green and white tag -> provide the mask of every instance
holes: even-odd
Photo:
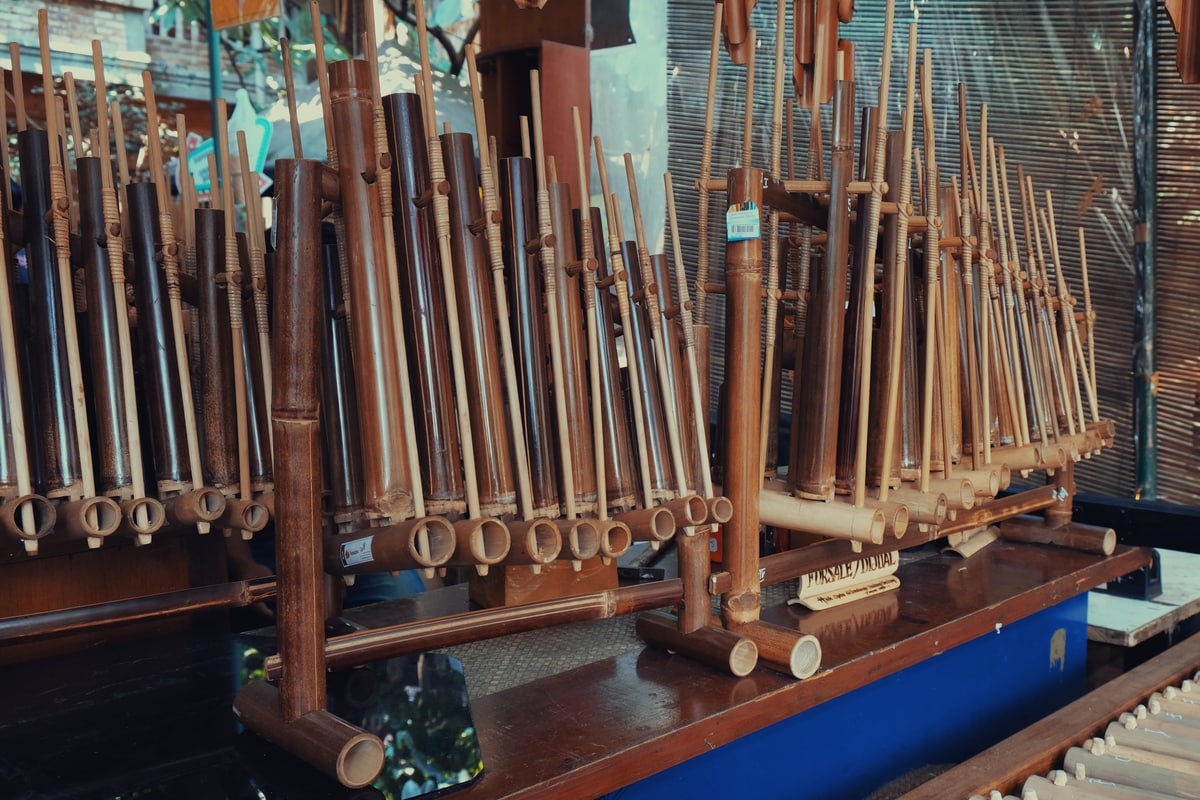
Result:
[[[757,239],[761,237],[761,221],[758,207],[752,202],[748,201],[742,203],[729,205],[726,216],[727,240],[731,242]]]

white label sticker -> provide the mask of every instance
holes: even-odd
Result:
[[[349,567],[373,561],[372,548],[373,536],[342,543],[341,548],[341,559],[343,567]]]
[[[752,202],[747,201],[742,203],[729,206],[726,216],[727,238],[729,242],[757,239],[761,237],[760,217],[758,207]]]

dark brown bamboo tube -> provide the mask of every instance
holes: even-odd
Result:
[[[640,508],[617,513],[614,518],[628,525],[632,529],[634,540],[656,543],[668,541],[674,536],[676,529],[676,520],[673,514],[664,506],[660,505],[647,508]]]
[[[357,385],[358,416],[363,452],[364,504],[381,516],[402,519],[413,515],[413,486],[408,457],[407,435],[401,404],[401,382],[407,379],[396,355],[399,345],[393,320],[400,310],[393,307],[384,243],[378,185],[374,182],[377,160],[373,132],[373,102],[368,64],[360,59],[329,63],[330,97],[336,144],[339,155],[338,174],[342,209],[345,220],[348,260],[351,269],[349,306],[355,311],[349,319]]]
[[[266,504],[255,500],[244,500],[234,497],[226,497],[222,514],[216,521],[220,526],[230,529],[251,533],[255,533],[264,529],[270,520],[270,513]]]
[[[91,398],[96,422],[94,464],[101,492],[111,496],[132,497],[132,478],[129,454],[129,436],[121,371],[123,367],[117,345],[116,312],[110,268],[101,244],[105,231],[99,158],[83,158],[76,161],[80,199],[80,229],[79,244],[83,263],[87,313]]]
[[[733,627],[733,632],[755,642],[760,663],[772,669],[799,679],[807,678],[816,673],[820,666],[822,651],[817,637],[768,623],[757,621]]]
[[[246,412],[247,422],[246,433],[248,444],[250,475],[250,485],[255,493],[269,488],[272,480],[271,444],[269,432],[269,401],[266,397],[268,368],[264,370],[261,364],[263,350],[260,346],[261,329],[254,323],[255,313],[249,292],[243,291],[239,285],[236,290],[242,295],[243,319],[251,321],[243,326],[242,347],[242,380],[246,388]],[[249,257],[245,245],[246,238],[243,234],[237,233],[239,258],[243,265],[248,265]],[[250,276],[248,266],[242,269],[242,276]],[[248,278],[244,283],[251,283]]]
[[[636,354],[633,368],[637,370],[643,399],[631,398],[630,402],[642,402],[645,412],[644,417],[646,441],[642,446],[648,454],[652,494],[655,499],[671,498],[676,492],[676,484],[672,468],[665,419],[665,407],[655,368],[654,355],[650,333],[649,313],[643,304],[630,301],[630,331],[624,333],[633,344]],[[627,240],[620,243],[623,264],[627,265],[639,263],[636,241]],[[630,297],[635,298],[642,289],[639,269],[627,269],[626,278]]]
[[[839,408],[837,416],[835,472],[837,490],[847,492],[851,491],[855,482],[861,382],[867,378],[863,374],[864,352],[872,343],[863,337],[865,317],[873,314],[875,265],[866,263],[869,236],[875,235],[867,227],[869,195],[863,194],[855,199],[857,218],[850,228],[854,240],[853,255],[850,265],[850,284],[846,310],[843,316],[843,346],[840,370]],[[859,180],[868,180],[871,173],[876,127],[877,107],[863,107],[860,134]]]
[[[323,657],[325,607],[322,547],[320,435],[319,431],[320,379],[320,292],[322,261],[320,226],[322,164],[312,160],[280,159],[275,170],[278,219],[275,289],[275,325],[280,334],[273,340],[272,359],[276,369],[272,402],[276,472],[276,545],[279,583],[278,624],[279,655],[287,666],[280,685],[278,712],[283,721],[291,722],[325,707],[325,673]],[[359,215],[357,201],[350,201],[348,219]],[[342,165],[355,163],[355,156],[344,151]],[[350,181],[342,174],[342,188]],[[365,316],[366,304],[357,306]]]
[[[511,539],[511,547],[505,562],[509,564],[527,564],[539,570],[541,565],[550,563],[559,557],[563,546],[562,537],[557,525],[549,519],[518,520],[507,523]]]
[[[442,566],[449,562],[456,549],[455,529],[443,517],[424,517],[324,538],[324,571],[337,575],[366,574]]]
[[[556,308],[548,308],[546,313],[556,313],[559,319],[558,330],[562,355],[563,385],[553,387],[553,391],[565,392],[569,423],[572,434],[572,474],[577,508],[582,514],[595,509],[596,495],[595,456],[588,385],[589,381],[587,360],[586,323],[582,306],[582,290],[579,272],[579,250],[576,245],[570,197],[570,183],[552,182],[548,186],[554,243],[557,290],[555,294]]]
[[[18,133],[18,144],[23,208],[25,221],[24,238],[29,277],[28,345],[29,349],[29,396],[32,401],[27,414],[32,432],[29,443],[34,485],[39,493],[50,499],[83,496],[75,416],[71,395],[61,298],[64,288],[60,284],[54,251],[54,231],[48,223],[51,203],[49,176],[49,146],[46,132],[29,129]]]
[[[233,382],[227,285],[224,272],[225,240],[224,212],[216,209],[197,209],[195,213],[197,285],[198,289],[197,306],[200,323],[200,379],[199,406],[202,432],[204,483],[219,490],[236,492],[238,479],[238,461],[232,388]]]
[[[326,665],[329,670],[343,669],[407,653],[419,652],[572,622],[602,619],[672,605],[680,600],[682,589],[681,580],[673,579],[515,606],[467,612],[444,617],[353,633],[329,639],[325,646]],[[267,680],[277,680],[283,671],[280,656],[267,658],[265,669]]]
[[[276,580],[272,577],[250,581],[234,582],[191,588],[164,593],[0,619],[0,643],[14,644],[56,637],[84,630],[97,630],[142,620],[157,619],[203,610],[240,607],[272,598],[276,592]]]
[[[450,133],[440,138],[450,191],[450,225],[454,272],[465,368],[470,377],[466,385],[472,428],[472,437],[481,514],[498,516],[516,511],[516,488],[510,431],[505,409],[494,305],[491,300],[490,274],[483,237],[471,230],[482,217],[471,136],[464,133]]]
[[[761,592],[758,576],[759,497],[761,486],[758,461],[760,436],[758,414],[761,388],[759,366],[762,307],[762,239],[755,238],[727,243],[725,256],[727,352],[732,356],[726,360],[726,394],[728,407],[736,412],[727,415],[725,430],[725,495],[735,507],[733,517],[724,526],[726,568],[732,576],[732,588],[722,599],[722,611],[727,624],[738,624],[758,619]],[[728,205],[750,204],[757,209],[762,205],[762,170],[741,168],[730,170]]]
[[[418,408],[416,432],[422,453],[421,466],[427,513],[433,514],[460,513],[465,509],[463,481],[457,455],[460,445],[455,414],[445,303],[432,206],[423,196],[430,184],[429,164],[419,95],[411,93],[387,95],[383,100],[393,165],[394,227],[402,294],[409,307],[403,318],[413,365],[410,375],[413,384],[414,402]]]
[[[901,363],[901,377],[899,403],[899,472],[902,480],[919,480],[921,467],[921,420],[922,410],[920,397],[922,384],[921,349],[918,334],[918,291],[923,283],[923,272],[913,256],[911,250],[906,244],[902,257],[905,269],[909,270],[905,286]]]
[[[486,575],[490,566],[501,562],[506,558],[511,548],[511,538],[506,525],[497,519],[482,518],[461,519],[453,523],[456,545],[449,563],[462,566],[473,566],[479,575]]]
[[[708,580],[711,568],[711,555],[710,551],[711,535],[710,527],[699,527],[693,536],[682,536],[677,539],[678,567],[683,586],[683,595],[677,609],[679,631],[686,635],[712,624],[712,604],[708,586]]]
[[[872,383],[879,389],[871,394],[869,421],[868,485],[880,485],[885,476],[889,488],[899,484],[899,448],[896,444],[901,428],[893,422],[898,410],[902,364],[900,339],[903,333],[904,297],[907,275],[907,242],[900,243],[900,215],[888,215],[883,222],[883,271],[879,333],[877,347],[880,357],[873,360]],[[887,137],[886,176],[889,188],[883,200],[897,203],[900,199],[901,167],[906,163],[903,132],[892,132]],[[886,448],[883,440],[890,429],[892,436]],[[883,464],[886,455],[890,464]]]
[[[183,413],[173,331],[167,317],[167,299],[162,272],[156,259],[160,248],[156,189],[151,183],[135,183],[125,187],[135,280],[134,285],[138,314],[139,341],[142,353],[142,386],[149,415],[154,471],[157,477],[160,497],[183,488],[191,488],[192,477],[182,419]]]
[[[326,479],[332,494],[334,522],[339,524],[350,521],[364,511],[362,480],[362,453],[359,429],[355,419],[358,408],[351,351],[351,336],[348,320],[341,311],[343,281],[338,273],[337,247],[330,242],[323,245],[323,302],[322,373],[323,401],[321,407],[322,430],[326,459]]]
[[[39,495],[26,494],[0,501],[0,531],[21,541],[27,555],[36,555],[38,551],[38,541],[54,530],[56,519],[55,506],[45,498]]]
[[[802,497],[825,500],[833,494],[840,399],[840,374],[843,352],[843,321],[846,303],[846,273],[850,230],[848,214],[830,214],[828,244],[820,270],[813,270],[803,360],[804,375],[795,423],[800,425],[796,491]],[[846,207],[848,200],[847,186],[853,174],[854,84],[838,81],[834,104],[834,138],[831,171],[830,207],[836,209]]]
[[[758,661],[758,650],[754,641],[737,633],[710,625],[686,634],[680,632],[677,618],[671,614],[659,611],[651,611],[639,615],[636,624],[636,630],[639,637],[652,646],[682,654],[738,677],[743,677],[753,671]]]
[[[607,432],[605,454],[606,484],[609,509],[631,508],[637,502],[637,468],[634,463],[634,453],[630,433],[630,422],[621,382],[621,372],[616,343],[616,301],[611,290],[612,276],[608,260],[602,218],[598,207],[590,207],[591,229],[594,241],[594,251],[597,261],[596,300],[594,307],[599,332],[600,388],[604,413],[604,425]]]
[[[269,684],[254,680],[242,688],[235,699],[234,711],[241,722],[268,740],[290,752],[350,788],[361,788],[371,783],[383,768],[385,757],[384,747],[379,738],[348,723],[323,709],[314,710],[292,719],[287,718],[282,691]]]
[[[1072,522],[1062,527],[1053,527],[1040,517],[1022,516],[999,523],[999,530],[1002,537],[1011,541],[1015,541],[1057,545],[1103,555],[1111,555],[1117,542],[1117,536],[1113,529]]]
[[[554,420],[550,407],[547,362],[549,353],[542,317],[543,295],[541,269],[536,257],[536,248],[531,246],[537,237],[535,186],[532,161],[527,158],[514,157],[501,160],[499,165],[503,220],[502,229],[506,266],[511,276],[509,304],[514,343],[519,379],[520,397],[527,440],[535,514],[557,518],[559,501],[554,440]]]
[[[708,521],[709,505],[704,498],[693,494],[688,494],[662,503],[660,507],[666,508],[678,522],[679,525],[692,526],[703,524]]]

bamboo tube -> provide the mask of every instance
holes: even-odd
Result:
[[[957,472],[953,478],[931,478],[928,483],[928,490],[937,493],[946,494],[948,509],[957,511],[970,509],[975,506],[977,494],[973,482],[967,478],[959,477]]]
[[[439,267],[427,145],[420,98],[415,94],[392,94],[383,99],[391,152],[397,157],[392,174],[395,211],[393,236],[402,246],[397,259],[409,313],[403,313],[406,342],[411,344],[413,401],[419,408],[414,433],[425,457],[419,459],[427,514],[461,514],[465,509],[463,473],[458,458],[460,439],[454,411],[455,403],[443,273]]]
[[[287,717],[282,690],[261,681],[252,681],[244,686],[235,698],[234,713],[244,725],[350,788],[362,788],[374,781],[385,764],[385,749],[379,738],[348,723],[322,708],[313,710],[293,718]]]
[[[846,301],[846,268],[849,240],[849,220],[847,215],[833,214],[829,222],[830,234],[821,273],[813,278],[813,293],[804,344],[804,370],[807,378],[801,389],[797,423],[805,426],[799,441],[800,457],[797,464],[796,492],[799,496],[819,500],[829,499],[834,489],[837,420],[839,416],[840,390],[839,377],[843,351],[843,318]],[[852,174],[853,160],[853,84],[838,81],[834,107],[834,138],[831,179],[830,207],[840,208],[849,201],[844,189]]]
[[[474,567],[478,575],[483,576],[488,574],[490,566],[500,563],[506,558],[511,548],[511,537],[506,526],[499,519],[485,518],[473,518],[456,521],[452,526],[456,542],[453,555],[447,563]]]
[[[855,542],[878,544],[883,541],[886,519],[882,510],[870,507],[858,507],[842,503],[827,503],[796,498],[780,492],[763,490],[758,498],[757,511],[762,523],[792,530],[802,531]],[[736,510],[739,504],[732,498]],[[726,552],[729,547],[727,537]]]
[[[1136,763],[1111,755],[1096,755],[1078,747],[1070,749],[1064,758],[1064,766],[1068,771],[1078,774],[1081,768],[1086,777],[1123,783],[1173,796],[1200,796],[1200,776],[1181,774],[1165,768]]]
[[[1112,554],[1118,541],[1114,529],[1094,526],[1073,522],[1061,527],[1054,527],[1042,519],[1035,517],[1023,516],[1006,520],[999,525],[1000,534],[1003,538],[1014,541],[1056,545],[1107,556]]]
[[[733,505],[734,515],[725,526],[725,564],[732,577],[732,588],[722,599],[723,616],[728,624],[738,624],[758,619],[761,591],[758,576],[759,495],[761,491],[761,477],[758,473],[758,421],[752,412],[760,407],[759,360],[761,321],[762,241],[756,237],[727,242],[725,260],[727,349],[736,357],[726,363],[727,407],[741,412],[727,414],[725,437],[725,495]],[[754,169],[736,169],[729,172],[730,193],[727,201],[730,207],[752,209],[756,224],[762,200],[762,172]]]
[[[1023,371],[1020,364],[1021,356],[1015,309],[1015,297],[1013,284],[1015,241],[1009,240],[999,174],[998,153],[994,140],[990,138],[988,142],[990,156],[989,161],[992,171],[992,187],[998,223],[996,228],[1000,251],[1000,268],[1003,286],[1003,311],[1005,324],[1007,355],[1006,366],[1011,392],[1010,400],[1011,412],[1015,420],[1014,431],[1014,444],[1020,446],[1031,441],[1028,420],[1028,411],[1025,400],[1025,385]]]
[[[200,322],[200,407],[204,433],[204,482],[225,494],[236,495],[238,476],[236,413],[233,404],[232,390],[234,378],[230,356],[232,349],[227,292],[229,285],[224,279],[226,229],[223,211],[212,209],[197,209],[194,216],[197,290],[196,305]]]
[[[732,631],[753,641],[757,648],[760,662],[765,666],[798,679],[814,676],[820,666],[822,650],[819,641],[815,636],[804,634],[776,625],[755,620],[738,626]]]
[[[1048,277],[1042,241],[1042,227],[1039,223],[1039,213],[1031,177],[1025,175],[1025,191],[1028,198],[1028,208],[1037,259],[1031,261],[1031,282],[1034,286],[1035,303],[1042,332],[1042,342],[1043,370],[1048,373],[1047,387],[1053,386],[1053,396],[1047,391],[1048,410],[1053,419],[1056,432],[1065,418],[1067,430],[1070,434],[1075,434],[1075,421],[1067,406],[1069,397],[1060,361],[1061,351],[1049,296]]]
[[[632,333],[633,325],[626,279],[625,262],[619,242],[619,208],[614,195],[609,192],[608,176],[600,137],[593,138],[598,170],[607,210],[609,250],[612,261],[611,268],[614,289],[616,294],[622,331]],[[624,335],[625,352],[634,422],[634,437],[637,443],[642,493],[642,506],[647,509],[653,505],[652,483],[648,450],[650,443],[648,434],[642,382],[637,367],[638,361],[635,342],[633,335]]]
[[[664,369],[671,383],[671,411],[678,422],[680,449],[683,473],[680,483],[690,489],[700,493],[696,451],[694,437],[688,435],[686,426],[694,420],[688,373],[684,361],[686,356],[681,315],[683,310],[675,303],[672,293],[671,265],[668,256],[664,254],[654,254],[650,260],[655,284],[658,289],[664,347]]]
[[[470,134],[451,133],[442,135],[440,143],[447,182],[450,186],[448,223],[451,237],[451,258],[461,330],[464,367],[472,376],[465,387],[472,428],[471,436],[476,470],[480,516],[498,516],[516,511],[517,491],[513,440],[510,434],[509,419],[504,410],[504,383],[494,304],[488,280],[489,271],[484,241],[470,227],[483,216],[474,171],[474,159]]]
[[[169,207],[169,194],[162,172],[161,146],[158,137],[158,124],[157,107],[152,80],[149,71],[143,71],[142,76],[146,99],[150,177],[155,189],[159,228],[162,240],[162,258],[174,345],[174,357],[177,364],[176,373],[179,384],[184,432],[186,440],[192,490],[201,491],[203,487],[200,449],[193,402],[186,344],[183,332],[183,312],[180,291],[178,264],[179,244],[175,237],[172,218]],[[200,533],[206,533],[209,527],[203,521],[196,524]],[[235,349],[235,372],[239,372],[237,350]],[[250,500],[249,494],[244,492],[243,499]],[[223,125],[217,125],[218,132]]]
[[[262,380],[265,390],[264,397],[272,396],[272,373],[270,361],[270,342],[269,303],[265,261],[266,244],[263,226],[260,192],[256,173],[251,170],[245,133],[239,129],[237,136],[246,220],[246,238],[248,247],[252,298],[255,314]]]
[[[289,40],[286,36],[279,39],[285,83],[285,91],[289,114],[289,126],[293,150],[293,157],[300,159],[304,158],[298,118],[292,61]]]
[[[1021,788],[1022,800],[1163,800],[1169,796],[1117,784],[1111,781],[1097,781],[1093,779],[1076,780],[1060,769],[1050,772],[1050,778],[1034,775],[1028,776]]]
[[[949,506],[946,494],[939,492],[922,493],[918,490],[903,484],[889,495],[890,500],[904,504],[908,509],[911,522],[927,524],[940,525],[945,521]]]
[[[1092,391],[1091,397],[1098,397],[1095,358],[1094,327],[1095,314],[1092,304],[1088,274],[1084,227],[1078,227],[1081,278],[1083,289],[1088,355],[1088,373]],[[1091,409],[1094,421],[1098,421],[1100,417],[1097,403]]]
[[[603,481],[606,492],[608,509],[627,512],[636,505],[637,490],[634,461],[637,456],[630,438],[628,413],[622,385],[615,336],[614,316],[617,312],[610,288],[614,282],[606,255],[606,236],[599,208],[592,207],[580,212],[580,218],[587,212],[592,242],[591,252],[596,271],[591,287],[595,300],[590,304],[589,313],[594,315],[598,338],[597,365],[599,370],[598,383],[594,384],[593,399],[599,399],[603,443],[596,461],[599,468],[602,455],[605,474]],[[657,547],[658,537],[651,536],[652,547]],[[635,537],[645,538],[638,533],[635,526]]]
[[[288,723],[325,706],[323,656],[324,586],[321,554],[320,459],[318,411],[320,392],[318,293],[320,282],[320,209],[322,165],[312,160],[279,159],[276,173],[280,228],[277,232],[276,320],[279,330],[292,332],[274,339],[272,356],[281,369],[274,386],[272,423],[275,428],[277,520],[276,526],[279,590],[279,655],[288,666],[280,686],[280,716]]]
[[[679,633],[677,619],[672,615],[659,611],[651,611],[639,615],[636,624],[637,635],[649,644],[658,648],[680,653],[738,677],[743,677],[752,671],[758,662],[758,650],[754,641],[731,631],[710,626],[687,634]]]
[[[719,53],[719,45],[724,6],[716,3],[713,7],[713,21],[707,78],[705,115],[700,158],[700,172],[697,184],[698,198],[698,252],[696,282],[697,286],[696,309],[696,324],[701,327],[707,327],[706,306],[706,293],[703,288],[709,277],[709,193],[708,182],[711,176],[714,120]],[[707,362],[701,362],[702,371],[707,373]]]
[[[938,227],[937,202],[938,171],[934,151],[934,111],[932,105],[932,74],[931,51],[927,48],[924,52],[921,86],[921,100],[926,161],[925,189],[923,196],[925,202],[927,227],[925,233],[925,272],[927,309],[922,427],[922,445],[920,490],[930,491],[930,472],[932,459],[933,405],[939,296],[938,281],[940,254],[937,244]],[[943,457],[948,464],[950,455],[947,451]]]
[[[146,496],[141,433],[138,417],[126,293],[123,240],[109,148],[108,117],[109,111],[101,45],[97,39],[92,44],[98,129],[98,140],[93,143],[93,150],[99,153],[105,250],[108,258],[108,272],[112,287],[113,307],[116,317],[117,346],[121,365],[121,389],[124,399],[126,442],[130,467],[130,484],[134,504],[125,508],[127,518],[135,530],[141,529],[142,533],[153,525],[158,512],[152,505],[144,505],[138,501]],[[122,143],[118,152],[124,152]]]
[[[671,466],[675,480],[675,488],[681,498],[689,492],[684,465],[684,454],[680,432],[674,383],[668,369],[658,285],[655,280],[644,229],[632,155],[626,152],[624,159],[637,245],[637,263],[640,270],[640,282],[645,305],[649,315],[649,325],[660,396],[662,417],[665,419]],[[685,528],[685,532],[691,534],[695,532]]]
[[[742,168],[751,168],[753,157],[752,153],[754,104],[754,88],[756,68],[757,30],[753,28],[749,28],[746,40],[747,47],[745,93],[745,105],[743,117],[743,131],[740,164]]]
[[[541,517],[528,520],[519,520],[506,523],[510,533],[510,549],[506,560],[508,564],[528,564],[535,573],[540,571],[542,565],[548,564],[560,556],[563,544],[559,528],[550,520]]]
[[[600,619],[668,606],[678,601],[681,595],[681,581],[665,580],[593,593],[506,607],[467,612],[433,619],[362,631],[329,639],[325,646],[326,665],[329,670],[343,669],[402,654],[425,651],[570,622]],[[283,659],[272,655],[263,666],[268,680],[277,680],[283,671]]]
[[[490,157],[481,83],[479,78],[474,50],[467,47],[467,61],[479,154],[483,204],[489,259],[493,280],[492,296],[499,325],[501,355],[503,360],[505,389],[509,411],[509,423],[515,443],[514,459],[517,476],[518,497],[522,519],[532,519],[534,508],[533,492],[524,422],[521,413],[516,373],[516,363],[511,332],[508,325],[509,309],[504,277],[503,241],[499,220],[500,206],[497,190],[496,166]]]
[[[967,126],[966,83],[958,83],[959,132],[960,140],[960,171],[963,177],[958,204],[960,232],[964,245],[960,250],[965,313],[967,362],[968,404],[970,410],[969,425],[973,466],[978,467],[982,462],[983,440],[988,434],[986,422],[981,418],[983,407],[980,396],[979,357],[977,350],[977,325],[975,315],[973,254],[975,239],[971,209],[973,194],[969,179],[971,175],[969,166],[971,145]]]
[[[1080,431],[1087,428],[1087,419],[1083,405],[1083,393],[1087,392],[1089,407],[1093,413],[1093,418],[1098,418],[1096,393],[1084,361],[1083,349],[1073,308],[1074,299],[1070,297],[1058,249],[1058,235],[1051,191],[1045,190],[1047,204],[1046,213],[1051,234],[1051,250],[1055,265],[1056,280],[1062,311],[1062,322],[1067,341],[1066,346],[1072,379]],[[1083,371],[1083,391],[1080,387],[1080,371]]]

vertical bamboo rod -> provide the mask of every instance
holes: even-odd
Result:
[[[298,159],[304,159],[303,149],[298,118],[293,69],[291,61],[290,45],[288,37],[280,37],[280,43],[287,101],[289,114],[289,123],[294,157]]]
[[[1082,226],[1078,228],[1081,275],[1084,297],[1085,317],[1088,352],[1088,371],[1093,397],[1098,397],[1096,372],[1094,330],[1094,313],[1091,297],[1086,252],[1085,232]],[[1100,417],[1098,403],[1092,407],[1093,421],[1099,421]]]
[[[716,85],[719,59],[722,19],[724,7],[720,2],[713,6],[713,22],[710,47],[706,94],[705,115],[701,149],[700,175],[697,183],[698,195],[698,227],[697,231],[698,249],[696,288],[696,325],[706,326],[706,306],[707,298],[705,289],[709,276],[709,209],[708,182],[711,176]],[[701,368],[707,369],[707,364],[701,364]]]

